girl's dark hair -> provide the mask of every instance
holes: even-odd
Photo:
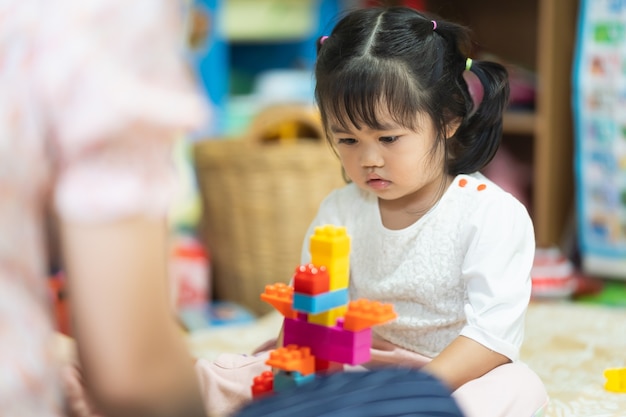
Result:
[[[509,88],[506,69],[498,63],[474,60],[470,69],[480,80],[484,90],[484,96],[477,110],[473,112],[473,102],[463,75],[471,46],[469,28],[432,17],[406,7],[388,7],[384,8],[366,8],[353,11],[340,20],[328,38],[318,40],[318,55],[315,70],[316,83],[315,96],[322,115],[322,120],[328,134],[329,115],[344,128],[351,124],[358,128],[363,125],[373,128],[382,128],[379,121],[381,105],[399,125],[414,130],[418,128],[417,112],[423,112],[431,117],[437,133],[436,147],[445,142],[446,170],[450,175],[475,172],[483,168],[493,157],[501,141],[503,112],[508,102]],[[449,127],[459,123],[458,128],[450,138]]]

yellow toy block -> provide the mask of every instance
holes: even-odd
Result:
[[[325,266],[329,274],[330,283],[329,286],[331,291],[347,288],[349,283],[349,264],[350,240],[345,227],[327,225],[317,227],[310,239],[310,246],[311,262],[316,265],[321,265]]]
[[[321,313],[315,314],[308,314],[307,322],[330,327],[336,325],[338,318],[343,317],[347,310],[347,306],[343,305]]]
[[[287,371],[298,371],[304,376],[309,375],[315,372],[315,358],[311,353],[309,347],[302,347],[291,344],[284,347],[276,349],[270,352],[269,358],[265,363],[275,368]]]
[[[343,329],[356,332],[392,320],[397,317],[392,305],[365,299],[360,299],[355,301],[351,301],[348,305],[348,309],[345,315]]]
[[[604,375],[607,380],[605,384],[605,389],[609,391],[622,393],[626,393],[626,368],[612,368],[604,370]]]

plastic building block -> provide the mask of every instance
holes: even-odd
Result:
[[[274,392],[274,375],[272,371],[266,371],[261,374],[257,376],[253,379],[253,385],[251,386],[252,394],[253,398],[257,398],[264,395],[269,394]]]
[[[288,344],[284,347],[276,349],[270,352],[269,358],[265,363],[271,366],[286,371],[297,371],[304,375],[308,375],[315,372],[315,359],[311,354],[311,349],[305,346],[301,347],[294,344]]]
[[[293,297],[293,287],[283,283],[279,283],[271,285],[266,285],[264,294],[261,294],[261,299],[270,304],[285,317],[291,318],[295,318],[297,313],[292,309]]]
[[[333,257],[339,257],[348,256],[350,251],[350,241],[345,227],[341,227],[330,225],[316,227],[313,234],[310,239],[310,249],[311,253],[315,253],[322,256]]]
[[[313,264],[299,266],[294,273],[293,280],[294,292],[312,295],[328,292],[330,289],[330,281],[328,272],[324,266],[318,267]]]
[[[392,304],[384,304],[376,301],[372,301],[365,299],[351,301],[348,305],[348,309],[344,317],[343,329],[354,331],[359,331],[395,319],[398,315],[394,312]]]
[[[285,319],[284,324],[284,343],[310,347],[312,355],[319,359],[354,365],[368,361],[369,359],[372,336],[371,329],[366,329],[356,332],[348,331],[338,326],[328,327],[310,323],[305,321],[292,319]]]
[[[338,319],[344,316],[347,310],[347,305],[342,305],[342,306],[334,308],[325,312],[320,313],[316,314],[308,314],[307,322],[325,326],[335,326]]]
[[[324,360],[316,357],[316,373],[321,373],[326,374],[334,372],[340,372],[344,370],[344,365],[341,363],[330,361]]]
[[[293,309],[311,314],[321,313],[346,304],[348,303],[348,292],[346,288],[328,292],[312,296],[310,295],[298,293],[294,293],[293,298]]]
[[[261,298],[272,305],[285,317],[283,324],[283,347],[271,352],[266,363],[279,371],[271,377],[264,374],[258,377],[252,387],[253,397],[269,391],[277,392],[309,382],[319,374],[343,370],[345,364],[356,365],[370,361],[372,338],[372,326],[392,320],[397,316],[391,305],[363,299],[348,303],[349,265],[350,241],[345,228],[328,225],[316,228],[310,240],[311,263],[297,267],[292,278],[293,287],[282,283],[267,286]]]
[[[330,291],[346,288],[348,287],[349,279],[349,263],[350,241],[345,228],[329,225],[317,227],[310,239],[310,246],[311,262],[316,265],[324,265],[328,271],[330,279]]]
[[[296,371],[291,372],[287,371],[279,371],[274,377],[274,392],[280,392],[293,387],[300,386],[315,379],[316,374],[303,375]]]
[[[321,355],[330,358],[335,362],[353,365],[361,364],[367,362],[371,359],[371,345],[363,345],[361,346],[342,347],[340,346],[328,346],[326,351],[320,352]]]
[[[626,368],[612,368],[604,370],[604,375],[607,380],[605,384],[605,389],[609,391],[622,393],[626,393]]]

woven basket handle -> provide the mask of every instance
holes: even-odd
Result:
[[[247,132],[246,138],[251,141],[263,143],[291,143],[301,139],[316,140],[322,142],[324,138],[324,133],[320,117],[317,111],[307,106],[301,105],[273,105],[263,109],[255,116],[250,125]]]

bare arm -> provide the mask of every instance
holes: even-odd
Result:
[[[71,303],[74,329],[80,362],[83,369],[85,382],[97,407],[104,415],[127,416],[205,416],[204,408],[192,362],[180,330],[175,324],[168,296],[166,268],[166,229],[163,221],[141,217],[135,217],[108,224],[81,224],[61,222],[60,228]]]
[[[493,369],[511,361],[507,357],[491,350],[473,340],[463,336],[459,336],[436,357],[429,363],[423,367],[423,370],[430,373],[439,378],[453,390],[455,390],[464,384],[485,374]]]

